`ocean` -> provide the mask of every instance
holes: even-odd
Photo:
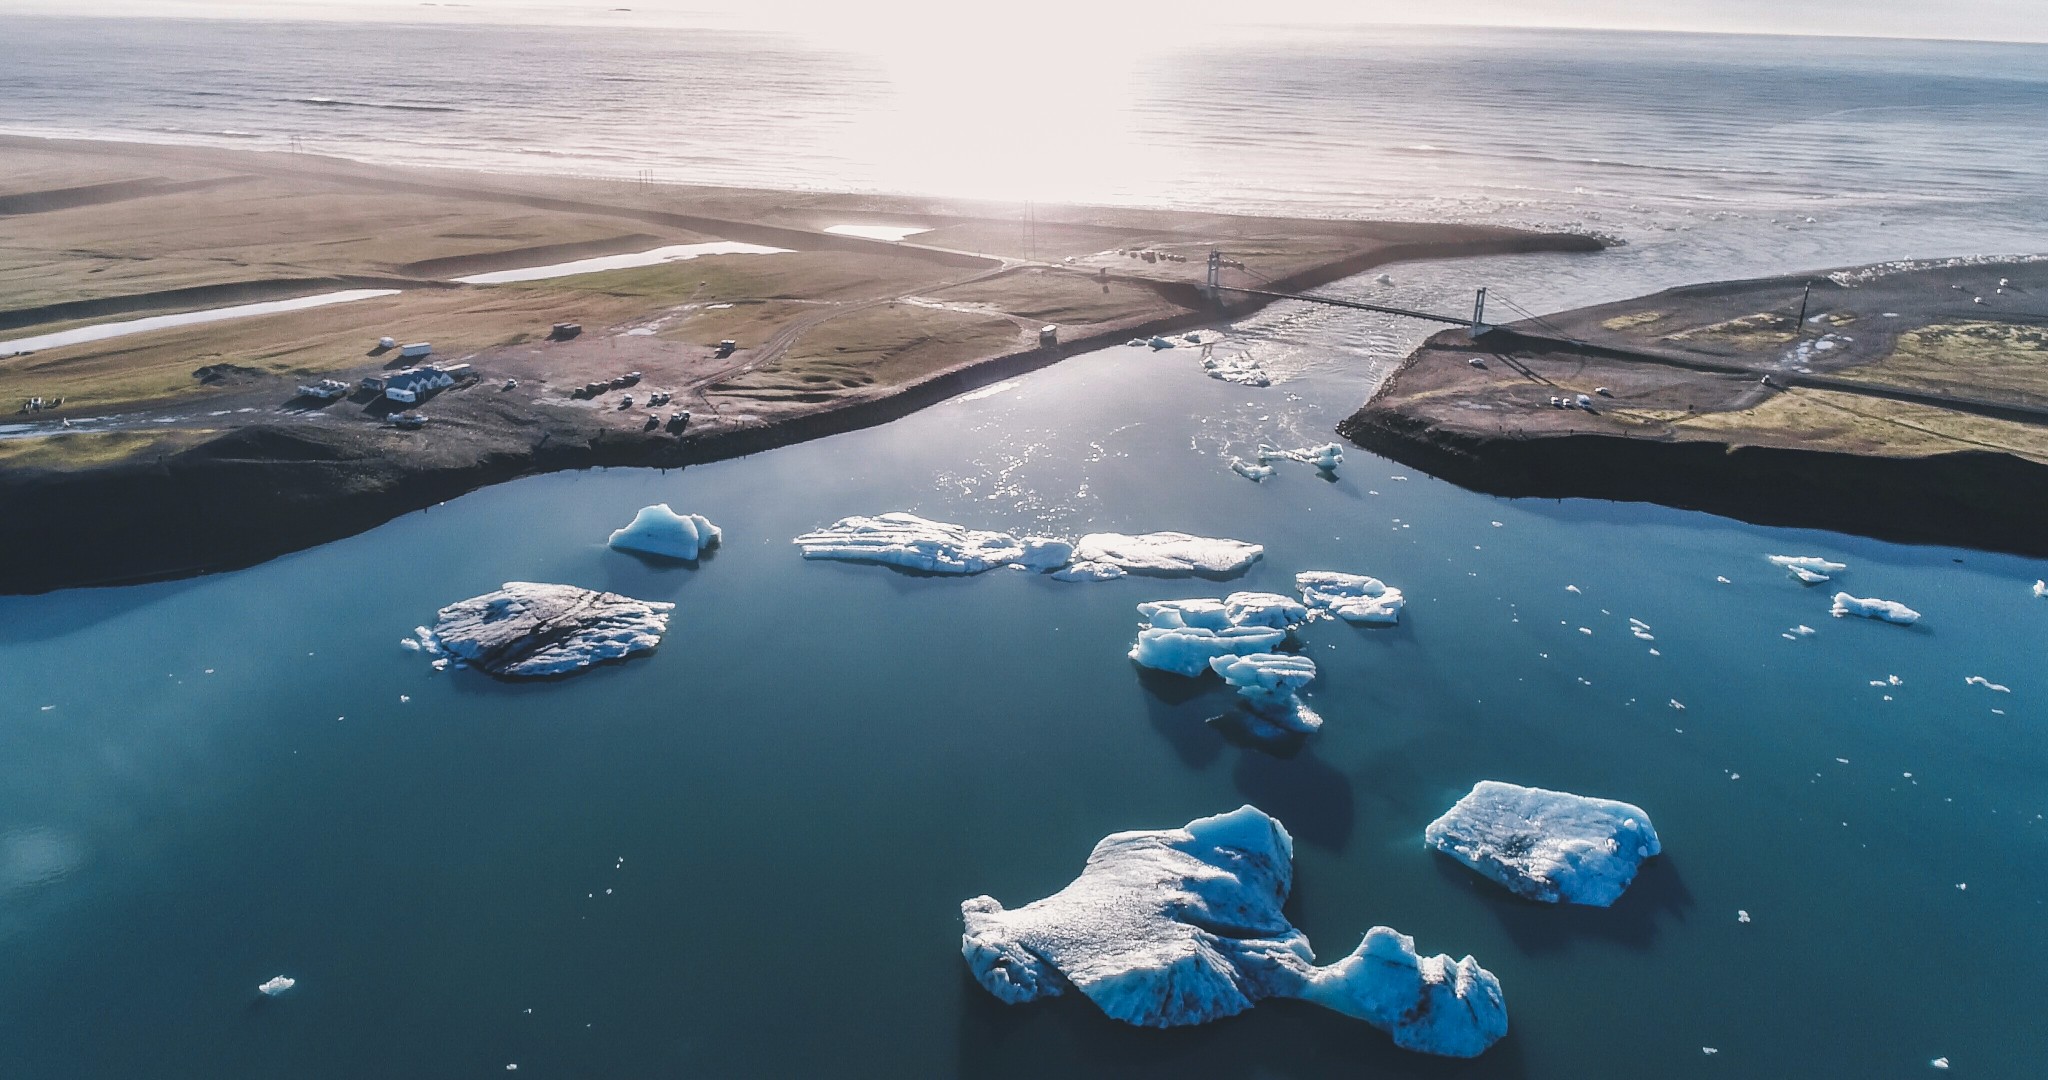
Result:
[[[1353,448],[1333,482],[1297,467],[1255,486],[1226,467],[1261,444],[1321,443],[1425,331],[1366,314],[1280,304],[1223,330],[1281,378],[1263,390],[1209,380],[1186,351],[1101,350],[871,430],[687,470],[568,473],[508,483],[257,568],[175,583],[0,599],[0,1074],[10,1077],[525,1076],[1677,1077],[1919,1076],[2033,1077],[2048,1048],[2034,1005],[2048,992],[2048,748],[2044,561],[1768,527],[1646,505],[1481,497]],[[1698,281],[1915,257],[2048,249],[2048,47],[1415,29],[1183,46],[946,87],[916,63],[778,37],[669,31],[0,19],[0,130],[289,149],[409,163],[722,183],[1591,228],[1626,242],[1610,252],[1395,265],[1332,291],[1427,307],[1462,304],[1475,288],[1537,313]],[[1406,1055],[1365,1025],[1288,1001],[1195,1030],[1124,1029],[1078,998],[1006,1008],[972,983],[959,956],[959,901],[986,892],[1012,908],[1061,888],[1106,833],[1173,826],[1250,801],[1282,819],[1298,839],[1292,918],[1331,960],[1381,922],[1498,974],[1511,1035],[1471,1064]],[[1203,722],[1230,706],[1226,688],[1140,677],[1126,657],[1142,600],[1286,589],[1309,568],[1373,573],[1409,595],[1399,628],[1307,630],[1324,730],[1289,760],[1235,747]],[[958,581],[801,560],[789,538],[844,515],[901,509],[978,526],[1057,531],[1178,529],[1263,543],[1267,557],[1231,584],[1142,579],[1076,586],[1007,571]],[[1481,778],[1635,801],[1654,817],[1666,850],[1609,911],[1523,903],[1421,847],[1422,827]],[[562,581],[679,605],[656,655],[559,683],[523,687],[433,670],[397,642],[441,606],[512,580]],[[639,506],[661,500],[721,524],[727,546],[695,569],[651,567],[602,546]],[[1917,628],[1829,618],[1826,598],[1763,561],[1772,552],[1846,561],[1841,587],[1921,609]],[[282,973],[299,985],[273,1000],[254,987]]]

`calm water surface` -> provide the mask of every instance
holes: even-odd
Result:
[[[2042,561],[1771,529],[1643,505],[1496,501],[1354,451],[1334,483],[1295,467],[1255,486],[1225,467],[1261,442],[1320,442],[1418,336],[1415,329],[1330,310],[1277,306],[1230,331],[1284,379],[1262,391],[1205,379],[1189,353],[1105,350],[880,428],[687,471],[566,474],[511,483],[249,571],[179,583],[0,600],[0,1075],[29,1077],[428,1076],[567,1076],[1866,1077],[1930,1075],[2032,1077],[2048,1052],[2045,788]],[[1013,907],[1062,887],[1104,833],[1177,824],[1250,801],[1283,819],[1299,840],[1293,918],[1331,959],[1377,922],[1414,934],[1423,950],[1476,955],[1505,984],[1513,1033],[1476,1063],[1402,1055],[1364,1025],[1286,1001],[1198,1030],[1147,1033],[1112,1024],[1079,999],[1006,1009],[972,984],[958,955],[958,901],[986,891]],[[1688,281],[1914,255],[2048,248],[2031,180],[1874,205],[1822,192],[1814,225],[1782,212],[1783,190],[1751,183],[1713,214],[1598,194],[1581,200],[1633,242],[1615,253],[1391,267],[1392,286],[1348,281],[1339,291],[1454,307],[1480,282],[1537,311]],[[1409,594],[1402,626],[1377,632],[1324,623],[1304,632],[1325,729],[1290,761],[1235,748],[1202,722],[1231,703],[1220,684],[1142,678],[1126,658],[1138,602],[1248,588],[1284,590],[1307,568],[1375,573]],[[1268,557],[1229,586],[1138,579],[1074,586],[1006,571],[958,581],[801,560],[788,538],[842,515],[896,509],[995,527],[1180,529],[1262,542]],[[1483,777],[1638,801],[1654,815],[1668,850],[1611,911],[1524,904],[1420,847],[1421,827]],[[520,578],[606,588],[679,605],[655,656],[543,687],[433,671],[396,642],[441,605]],[[723,524],[727,546],[695,570],[653,567],[603,548],[604,535],[656,500]],[[1763,562],[1765,553],[1822,554],[1851,564],[1842,586],[1920,608],[1917,628],[1828,618],[1826,598]],[[1901,142],[1900,191],[1947,138],[1930,127]],[[1732,90],[1677,122],[1726,123],[1755,103]],[[280,972],[300,985],[275,1001],[253,987]],[[1569,190],[1570,171],[1531,164],[1530,177]],[[1750,68],[1723,57],[1722,86],[1745,87]],[[1959,66],[1939,80],[2003,79]]]

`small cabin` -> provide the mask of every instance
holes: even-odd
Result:
[[[421,396],[454,384],[457,376],[452,371],[431,367],[420,367],[370,376],[361,381],[364,389],[381,393],[390,400],[409,404],[417,402]],[[456,365],[465,376],[468,372],[468,365]]]
[[[416,359],[423,358],[431,354],[433,348],[429,342],[418,342],[402,345],[400,352],[401,357],[405,359]]]
[[[719,344],[715,356],[718,358],[723,358],[731,355],[737,350],[737,342],[733,339],[724,339]]]

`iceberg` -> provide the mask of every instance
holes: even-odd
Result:
[[[1194,599],[1149,602],[1137,605],[1144,622],[1129,657],[1142,666],[1190,677],[1199,677],[1216,659],[1269,653],[1286,640],[1291,629],[1307,620],[1309,610],[1302,604],[1280,594],[1239,592],[1222,599]]]
[[[1010,911],[986,894],[963,902],[962,954],[978,983],[1004,1003],[1017,1004],[1079,991],[1111,1018],[1133,1025],[1160,1028],[1199,1024],[1241,1013],[1265,998],[1297,998],[1368,1022],[1408,1050],[1457,1057],[1475,1057],[1505,1034],[1508,1020],[1499,981],[1470,957],[1418,956],[1412,938],[1375,926],[1350,955],[1319,968],[1307,938],[1281,914],[1291,886],[1293,841],[1279,821],[1248,805],[1226,814],[1198,819],[1179,829],[1120,832],[1097,843],[1079,877],[1055,894]]]
[[[1036,571],[1051,570],[1067,566],[1073,556],[1073,544],[1065,540],[1047,537],[1027,536],[1019,541],[1022,553],[1011,565],[1024,569]]]
[[[1899,602],[1872,598],[1856,598],[1845,592],[1839,592],[1834,595],[1830,614],[1837,616],[1853,615],[1905,625],[1914,624],[1921,614]]]
[[[719,546],[723,532],[700,514],[676,514],[666,503],[642,507],[629,525],[612,533],[608,542],[611,548],[688,561],[696,560],[702,552]]]
[[[280,975],[265,981],[257,988],[259,992],[267,996],[275,997],[295,987],[296,979]]]
[[[1819,557],[1802,556],[1768,555],[1766,561],[1785,569],[1804,584],[1815,584],[1828,581],[1831,575],[1847,569],[1846,564],[1827,560]]]
[[[1270,374],[1249,354],[1240,354],[1234,357],[1218,357],[1212,354],[1201,359],[1202,367],[1209,376],[1230,383],[1261,388],[1270,386],[1272,381]]]
[[[2033,587],[2033,594],[2035,598],[2048,598],[2048,580],[2037,579]]]
[[[423,650],[439,658],[434,666],[473,666],[493,675],[512,678],[538,678],[576,673],[593,665],[654,649],[666,629],[673,603],[647,601],[564,585],[508,581],[501,590],[456,603],[439,610],[434,628],[421,627],[415,632]]]
[[[1091,533],[1083,536],[1075,546],[1074,557],[1077,562],[1107,563],[1125,570],[1158,574],[1178,574],[1199,573],[1229,575],[1243,571],[1263,555],[1263,546],[1234,540],[1202,537],[1176,532],[1157,532],[1142,534]]]
[[[1254,481],[1261,481],[1273,475],[1274,469],[1269,466],[1262,464],[1255,465],[1233,456],[1230,460],[1230,466],[1232,470],[1241,476]]]
[[[1027,555],[1024,542],[1010,533],[969,529],[958,525],[928,520],[909,513],[893,512],[871,517],[856,516],[845,518],[828,527],[798,536],[792,542],[801,547],[805,558],[880,563],[923,572],[942,574],[975,574],[1022,560]]]
[[[1646,812],[1631,804],[1494,781],[1481,781],[1452,808],[1425,828],[1424,842],[1523,897],[1550,903],[1562,902],[1603,907],[1611,905],[1633,881],[1641,861],[1660,852],[1660,841]]]
[[[1397,624],[1406,600],[1400,590],[1368,576],[1322,571],[1297,573],[1296,583],[1311,614],[1337,617],[1353,623],[1389,625]]]
[[[1342,448],[1339,444],[1332,443],[1320,446],[1286,450],[1264,445],[1259,448],[1258,459],[1263,464],[1278,460],[1294,461],[1309,464],[1324,472],[1333,472],[1343,460]]]
[[[1076,561],[1050,575],[1056,580],[1065,581],[1099,581],[1112,580],[1126,576],[1126,570],[1112,564],[1088,561]]]
[[[1220,656],[1210,659],[1209,666],[1242,696],[1253,717],[1293,733],[1311,733],[1320,729],[1323,719],[1299,699],[1298,691],[1316,678],[1317,670],[1312,660],[1302,656],[1268,653],[1237,656]]]

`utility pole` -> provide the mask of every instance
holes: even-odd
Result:
[[[1803,293],[1795,328],[1795,334],[1803,334],[1806,323],[1806,316],[1812,285],[1810,280],[1806,283]]]

